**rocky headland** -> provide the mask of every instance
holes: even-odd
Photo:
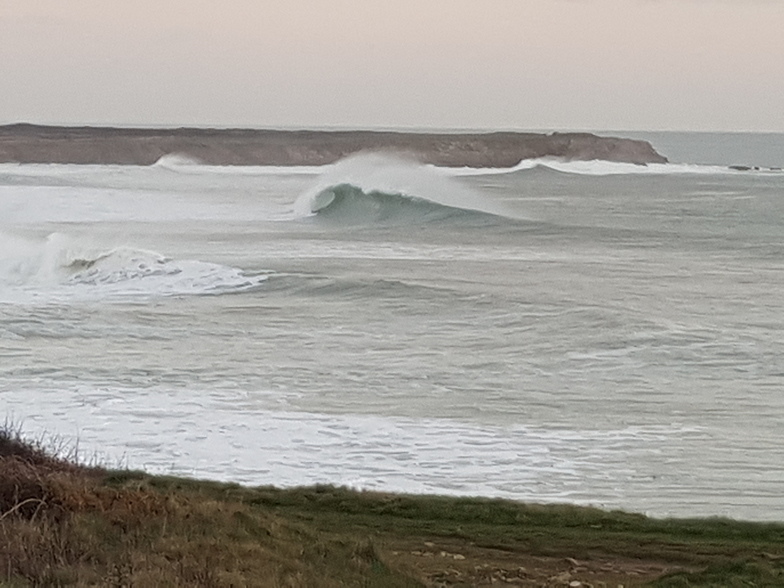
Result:
[[[407,155],[429,164],[452,167],[511,167],[526,159],[552,157],[567,160],[602,160],[637,164],[666,163],[667,159],[661,155],[646,141],[596,135],[588,133],[557,133],[547,134],[512,132],[470,133],[438,133],[363,131],[329,131],[178,128],[167,129],[90,127],[63,127],[15,124],[0,127],[0,163],[51,163],[151,165],[167,154],[180,154],[209,165],[271,165],[286,166],[330,164],[354,153],[372,150],[390,151]]]

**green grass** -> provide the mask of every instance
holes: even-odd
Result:
[[[723,519],[661,520],[634,514],[563,505],[532,505],[500,500],[403,495],[356,491],[328,486],[290,489],[259,488],[88,467],[54,456],[7,428],[0,431],[0,586],[246,586],[303,587],[488,586],[502,584],[525,586],[566,586],[575,580],[591,586],[654,586],[665,588],[700,586],[784,586],[784,525],[740,522]]]
[[[748,561],[736,560],[710,565],[705,569],[694,573],[680,572],[666,575],[652,584],[658,588],[679,588],[696,586],[718,588],[779,587],[784,586],[784,564],[781,559],[777,561]]]

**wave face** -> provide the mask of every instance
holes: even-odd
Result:
[[[196,260],[174,260],[155,252],[127,247],[118,247],[103,251],[75,242],[62,233],[52,233],[42,242],[0,234],[2,249],[0,256],[0,300],[5,302],[90,300],[101,299],[182,295],[206,295],[245,291],[257,287],[267,279],[267,274],[250,275],[237,268]]]
[[[300,216],[317,215],[321,218],[346,223],[370,223],[429,222],[460,218],[476,220],[507,216],[500,205],[454,180],[450,170],[425,165],[384,154],[370,153],[347,158],[326,170],[309,190],[302,194],[295,203],[295,212]]]
[[[322,190],[312,200],[312,212],[322,218],[348,224],[395,224],[405,222],[424,223],[456,219],[477,220],[491,216],[486,213],[448,206],[414,196],[397,193],[389,193],[376,190],[366,191],[359,187],[349,184],[342,184]]]

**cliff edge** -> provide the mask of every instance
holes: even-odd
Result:
[[[183,154],[210,165],[272,165],[285,166],[330,164],[359,151],[384,150],[406,153],[425,163],[453,167],[512,167],[524,159],[554,157],[569,160],[602,160],[640,164],[668,162],[648,142],[614,137],[603,137],[588,133],[556,133],[548,134],[505,132],[477,133],[432,133],[357,131],[294,131],[239,129],[205,129],[193,128],[159,129],[93,127],[62,127],[16,124],[0,126],[0,163],[56,163],[150,165],[165,155],[175,153]]]

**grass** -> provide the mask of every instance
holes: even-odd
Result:
[[[80,465],[72,456],[59,457],[7,426],[0,431],[0,586],[205,586],[335,587],[484,586],[657,586],[663,588],[702,586],[784,586],[784,525],[748,523],[719,519],[661,520],[628,513],[560,505],[531,505],[499,500],[396,495],[322,486],[295,489],[255,488]]]

